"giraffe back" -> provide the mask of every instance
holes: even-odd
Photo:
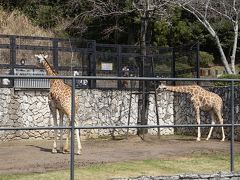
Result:
[[[70,119],[71,115],[71,104],[72,98],[71,100],[72,95],[72,91],[71,86],[70,86],[66,84],[61,80],[54,80],[52,84],[50,90],[49,95],[51,99],[54,103],[56,108],[61,111],[63,111]],[[78,99],[76,96],[75,101],[75,110],[77,113],[78,107]]]
[[[223,103],[222,98],[218,95],[214,93],[204,89],[202,87],[198,86],[196,86],[196,88],[193,92],[191,100],[203,110],[206,111],[212,110],[217,111],[222,109]]]
[[[213,110],[216,111],[221,110],[223,103],[222,98],[218,95],[203,88],[197,85],[186,85],[182,86],[164,86],[164,90],[165,89],[169,91],[183,93],[190,94],[191,96],[191,100],[194,104],[195,107],[199,107],[201,109],[205,111]]]

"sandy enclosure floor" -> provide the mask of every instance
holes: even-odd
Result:
[[[184,156],[195,153],[229,153],[230,149],[230,141],[221,142],[218,140],[213,140],[197,142],[195,141],[195,137],[188,138],[182,138],[175,136],[167,136],[159,138],[155,136],[147,136],[144,141],[136,135],[127,139],[114,140],[106,139],[86,140],[82,142],[83,150],[82,155],[75,155],[75,167],[97,164],[128,161],[134,160],[157,159],[165,157]],[[44,172],[52,170],[69,169],[70,154],[64,154],[60,153],[54,154],[51,153],[52,141],[41,140],[35,141],[22,141],[0,142],[0,174],[40,172]],[[235,150],[240,152],[240,142],[235,142]]]

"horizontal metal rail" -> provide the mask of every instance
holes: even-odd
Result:
[[[119,77],[101,76],[33,76],[15,75],[0,75],[0,78],[18,78],[25,79],[23,78],[30,79],[80,79],[99,80],[131,80],[150,81],[196,81],[201,82],[199,81],[207,82],[211,81],[222,82],[240,82],[240,79],[224,79],[210,78],[206,79],[200,78],[170,78],[152,77]]]
[[[54,47],[50,46],[46,46],[34,45],[36,46],[32,45],[16,45],[16,49],[27,50],[36,50],[49,51],[53,51],[51,50],[56,49]],[[86,50],[86,48],[73,48],[61,47],[56,48],[59,50],[59,51],[66,52],[87,52],[85,53],[89,52],[92,52],[91,49]],[[1,48],[5,48],[7,47],[3,47]]]
[[[15,65],[15,68],[17,69],[21,68],[24,69],[30,69],[34,70],[35,69],[39,69],[43,70],[43,68],[35,66],[36,65]],[[11,68],[11,65],[9,64],[0,64],[0,68]],[[58,70],[69,70],[69,67],[67,66],[59,66]],[[87,67],[76,66],[71,69],[82,69]]]
[[[16,45],[16,49],[19,50],[19,49],[22,50],[30,50],[47,51],[53,51],[51,50],[55,49],[54,47],[50,46],[31,45]],[[92,53],[92,50],[91,49],[81,48],[74,48],[60,47],[56,48],[58,49],[59,51],[66,52],[77,52],[88,53]],[[0,49],[9,49],[10,47],[10,45],[6,44],[0,44]]]
[[[63,42],[68,41],[66,42],[73,41],[80,41],[78,40],[85,42],[95,42],[95,40],[90,40],[75,38],[58,38],[52,37],[54,38],[49,37],[35,36],[28,36],[12,35],[0,34],[0,38],[7,38],[14,37],[18,39],[22,39],[37,40],[47,40],[45,41],[49,40],[48,41],[56,40],[60,42]]]
[[[183,124],[179,125],[133,125],[129,126],[125,125],[119,126],[74,126],[75,129],[108,129],[112,128],[115,129],[134,128],[177,128],[192,127],[190,128],[199,127],[232,127],[232,124],[222,124],[224,125],[218,124],[213,124],[215,125],[209,124],[199,124],[201,125],[195,124]],[[62,129],[72,129],[72,126],[50,126],[46,127],[0,127],[0,131],[9,130],[43,130]],[[240,125],[240,124],[234,124],[234,126],[239,127]]]

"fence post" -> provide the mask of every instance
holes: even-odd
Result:
[[[235,123],[234,119],[235,119],[234,102],[234,80],[232,80],[231,83],[231,139],[230,154],[230,171],[233,172],[234,170],[234,137],[235,139],[234,134],[234,130],[235,126],[234,128]]]
[[[90,66],[91,76],[96,76],[96,41],[93,41],[92,44],[92,56]],[[96,88],[96,80],[91,80],[91,88]]]
[[[59,64],[58,59],[58,39],[54,38],[52,41],[53,51],[52,49],[53,57],[53,64],[54,68],[58,73],[58,62]]]
[[[71,145],[70,162],[70,179],[73,180],[74,180],[74,142],[75,138],[74,134],[75,130],[75,90],[76,80],[74,76],[72,79],[72,86],[71,103]]]
[[[14,68],[16,64],[16,36],[12,35],[10,37],[10,68],[11,66],[10,70],[10,74],[13,75],[14,73]],[[14,78],[11,78],[11,86],[14,87]]]
[[[121,48],[122,50],[121,45],[116,45],[117,51],[117,61],[118,65],[117,72],[117,76],[120,77],[122,76],[122,63]],[[118,89],[122,88],[121,80],[118,80]]]

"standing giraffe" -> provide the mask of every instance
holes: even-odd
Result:
[[[72,90],[70,86],[64,83],[65,82],[61,79],[50,79],[50,89],[48,97],[49,101],[48,100],[50,110],[53,117],[54,122],[54,126],[58,126],[57,119],[57,112],[58,110],[60,122],[59,120],[59,126],[63,126],[63,119],[64,113],[67,117],[69,126],[71,123],[71,100]],[[40,55],[35,55],[36,58],[39,64],[41,64],[45,69],[47,73],[47,75],[52,76],[56,76],[57,74],[53,68],[50,65],[46,59],[47,59],[48,55],[38,54]],[[64,153],[70,152],[69,151],[68,142],[70,135],[70,130],[66,130],[68,131],[65,145],[63,146],[63,131],[61,128],[60,133],[60,151]],[[57,153],[57,129],[55,129],[54,132],[54,139],[52,153]],[[79,133],[79,129],[76,129],[77,145],[78,149],[77,154],[81,154],[81,145]],[[76,98],[75,102],[76,111],[77,113],[78,105],[78,99]],[[78,126],[78,122],[76,120],[74,125]]]
[[[167,91],[176,92],[190,94],[191,96],[191,100],[193,104],[195,112],[196,112],[196,120],[199,125],[200,125],[200,110],[207,111],[209,111],[211,116],[212,122],[212,124],[215,124],[215,117],[217,117],[221,125],[222,123],[223,125],[222,111],[223,103],[222,98],[218,95],[212,92],[208,91],[197,85],[192,85],[176,86],[172,86],[160,85],[156,90],[161,91],[165,90]],[[201,141],[201,136],[200,127],[198,127],[198,132],[197,141]],[[213,127],[211,127],[208,135],[206,139],[208,141],[211,136],[211,132],[212,134]],[[222,138],[221,142],[225,140],[225,135],[223,127],[221,127],[222,131]]]

